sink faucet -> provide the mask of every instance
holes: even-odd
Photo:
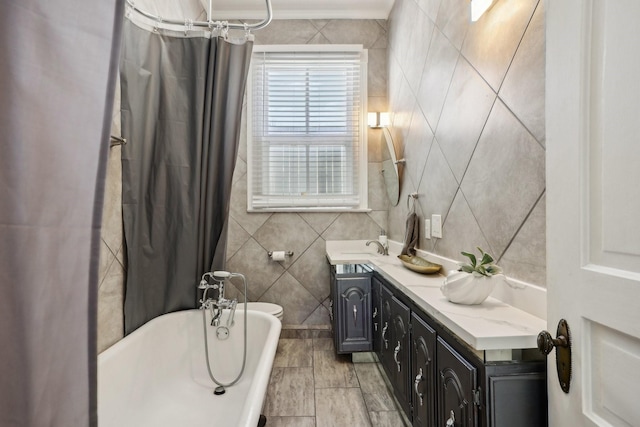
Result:
[[[201,300],[200,298],[201,309],[210,309],[212,319],[211,326],[219,326],[221,317],[224,309],[232,309],[227,324],[228,327],[232,326],[238,299],[229,300],[224,297],[224,281],[233,275],[226,272],[208,272],[203,275],[198,288],[203,290],[203,295]],[[211,297],[207,298],[208,291],[212,289],[218,291],[217,297]],[[207,278],[212,276],[214,283],[210,284]]]
[[[388,246],[381,243],[377,240],[370,240],[366,242],[366,246],[368,246],[372,243],[375,243],[377,246],[377,253],[384,255],[388,255]]]

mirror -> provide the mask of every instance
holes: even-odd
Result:
[[[404,160],[397,161],[396,157],[395,150],[391,134],[387,128],[383,128],[381,139],[382,163],[382,173],[389,200],[393,207],[399,203],[400,187],[400,179],[398,163],[404,163]]]

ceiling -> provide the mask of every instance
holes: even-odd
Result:
[[[387,19],[394,0],[272,0],[273,19]],[[219,20],[246,19],[263,19],[266,15],[266,0],[213,0],[214,19]],[[209,0],[200,0],[207,10]]]

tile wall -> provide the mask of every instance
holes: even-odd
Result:
[[[239,153],[233,182],[227,255],[227,269],[243,272],[248,278],[250,300],[276,303],[284,307],[283,325],[287,326],[306,327],[328,326],[329,266],[325,257],[325,239],[355,239],[376,238],[381,228],[386,228],[388,204],[380,172],[380,130],[369,130],[368,174],[369,186],[368,198],[370,213],[247,213],[246,125],[243,121]],[[256,33],[256,44],[362,44],[368,51],[368,97],[369,111],[387,111],[387,38],[386,21],[368,20],[274,20],[268,27]],[[272,250],[294,251],[294,255],[285,262],[272,262],[266,253]]]
[[[409,193],[417,191],[420,200],[415,209],[422,220],[441,213],[443,221],[443,238],[427,240],[421,235],[420,248],[454,259],[461,260],[460,250],[473,251],[477,245],[493,254],[509,276],[545,287],[545,157],[544,78],[545,74],[544,5],[543,0],[496,0],[494,6],[476,23],[469,22],[469,0],[396,0],[389,19],[388,92],[395,142],[403,148],[406,164],[400,204],[389,209],[389,233],[391,239],[402,241],[407,210],[406,200]]]
[[[109,149],[101,235],[101,248],[99,266],[98,323],[98,352],[102,351],[121,339],[124,334],[124,318],[123,312],[125,269],[124,239],[122,217],[122,205],[121,201],[122,189],[121,147],[117,145]],[[112,135],[120,136],[120,92],[119,79],[115,92],[114,106],[111,131]]]

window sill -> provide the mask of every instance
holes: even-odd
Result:
[[[366,208],[365,209],[359,208],[301,208],[276,208],[254,209],[247,209],[247,213],[315,213],[365,213],[372,212],[372,209]]]

